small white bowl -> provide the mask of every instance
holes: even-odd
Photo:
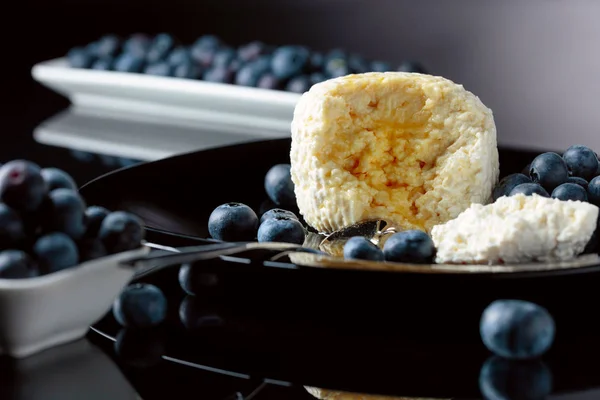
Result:
[[[136,256],[141,256],[149,252],[151,248],[145,247],[134,250],[120,253],[83,263],[75,267],[38,277],[23,279],[0,279],[0,354],[6,354],[15,358],[23,358],[51,347],[81,338],[87,333],[89,326],[101,319],[111,307],[114,300],[131,280],[135,272],[134,268],[121,265],[121,261]]]

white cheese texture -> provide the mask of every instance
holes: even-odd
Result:
[[[455,219],[434,227],[431,234],[437,250],[436,263],[459,263],[476,264],[517,263],[537,261],[564,261],[572,259],[581,254],[595,231],[599,211],[598,207],[589,203],[576,201],[563,201],[536,195],[530,196],[520,194],[513,196],[500,198],[494,203],[488,205],[474,204]]]
[[[441,77],[414,73],[385,72],[350,75],[319,83],[303,94],[296,107],[292,124],[291,173],[299,210],[308,224],[322,233],[329,233],[361,221],[372,219],[387,219],[403,229],[421,229],[429,232],[433,226],[453,219],[472,204],[489,202],[492,190],[498,179],[499,169],[496,133],[492,112],[473,94],[449,80]]]

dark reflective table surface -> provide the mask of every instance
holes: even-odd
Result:
[[[120,330],[111,315],[107,315],[84,339],[46,351],[21,361],[0,357],[0,399],[65,399],[137,399],[196,398],[222,400],[313,399],[305,385],[393,396],[387,398],[452,398],[470,399],[486,397],[493,399],[530,399],[538,398],[579,400],[600,398],[600,346],[597,339],[584,334],[565,351],[559,350],[538,363],[522,364],[507,363],[492,358],[480,343],[456,344],[451,348],[439,343],[404,343],[394,340],[394,332],[369,332],[369,310],[356,309],[356,330],[349,326],[326,329],[310,319],[299,321],[274,313],[250,313],[234,304],[244,299],[224,299],[214,296],[193,298],[185,296],[176,283],[176,271],[167,271],[167,275],[150,277],[146,280],[170,279],[169,308],[169,323],[157,330],[141,333]],[[41,90],[5,119],[6,129],[0,148],[0,163],[16,158],[30,159],[44,167],[53,166],[69,171],[80,185],[100,175],[138,161],[42,145],[33,140],[32,131],[41,122],[66,106],[64,99]],[[330,395],[329,399],[384,399],[365,395]],[[514,153],[516,164],[525,165],[531,154]],[[509,371],[494,376],[489,371]]]

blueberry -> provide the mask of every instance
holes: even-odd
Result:
[[[209,82],[220,83],[233,83],[234,75],[230,69],[226,67],[213,67],[206,70],[203,75],[202,79]]]
[[[345,51],[341,49],[333,49],[326,53],[324,61],[326,63],[331,60],[337,59],[345,61],[348,59],[348,55],[347,55],[346,51]]]
[[[103,57],[98,59],[92,64],[91,69],[95,70],[108,71],[112,70],[115,62],[114,58],[110,57]]]
[[[294,190],[294,185],[291,179],[291,168],[290,164],[277,164],[270,168],[266,174],[264,184],[265,190],[269,198],[276,204],[280,206],[295,206],[296,202]]]
[[[96,57],[113,57],[120,51],[121,45],[121,40],[115,35],[106,35],[101,38],[95,43],[94,50]]]
[[[84,238],[79,241],[78,246],[78,250],[79,254],[80,262],[84,262],[89,261],[103,257],[108,254],[105,247],[101,241],[97,238]]]
[[[193,45],[194,47],[211,48],[215,49],[221,46],[221,41],[217,36],[213,35],[203,35],[195,41]]]
[[[273,90],[277,90],[281,88],[281,81],[274,75],[270,73],[267,73],[260,77],[260,78],[257,83],[257,87],[259,88]]]
[[[167,57],[175,45],[175,39],[170,34],[162,33],[155,36],[148,50],[146,57],[148,63],[156,63],[160,61],[164,61]]]
[[[552,192],[551,197],[557,199],[565,201],[569,200],[587,202],[588,200],[587,191],[582,186],[572,183],[565,183],[560,185]]]
[[[145,330],[129,329],[122,329],[118,332],[114,346],[115,353],[118,357],[119,361],[129,366],[136,368],[147,368],[152,367],[158,364],[162,361],[162,357],[166,352],[166,348],[163,337],[158,332],[151,330]]]
[[[515,173],[507,176],[500,180],[500,181],[496,186],[493,191],[493,201],[496,201],[499,197],[506,196],[510,193],[512,189],[518,185],[525,183],[531,183],[531,179],[529,177],[519,173]]]
[[[175,77],[185,79],[199,79],[202,74],[201,68],[199,66],[195,65],[191,62],[182,63],[174,67],[172,75]]]
[[[209,47],[192,46],[191,51],[191,56],[194,61],[203,67],[206,68],[211,66],[214,60],[216,53],[217,49]]]
[[[239,59],[244,62],[249,62],[258,59],[261,55],[269,54],[271,50],[267,45],[259,41],[254,41],[239,47],[237,54]]]
[[[80,47],[78,47],[70,50],[67,55],[67,59],[70,67],[75,68],[88,68],[92,65],[96,58],[85,49]]]
[[[154,285],[142,283],[127,286],[115,301],[112,308],[113,314],[118,323],[124,327],[139,328],[147,328],[159,325],[165,320],[167,312],[167,299],[161,290]]]
[[[182,323],[187,329],[192,330],[200,329],[208,327],[222,326],[225,322],[223,318],[214,310],[209,306],[207,307],[205,303],[201,303],[195,298],[190,296],[186,296],[180,305],[179,312],[179,316]]]
[[[568,178],[567,182],[570,183],[576,184],[582,187],[587,190],[588,186],[588,181],[582,178],[578,177],[573,177],[573,176]]]
[[[533,182],[538,183],[546,189],[546,191],[551,191],[561,184],[566,182],[569,176],[568,167],[564,160],[557,153],[544,153],[536,157],[531,163],[530,176]]]
[[[563,158],[572,176],[580,177],[589,180],[594,177],[598,169],[598,160],[595,153],[588,147],[581,145],[572,145],[563,153]]]
[[[236,59],[237,55],[236,50],[229,48],[221,48],[215,53],[212,65],[218,67],[227,67]]]
[[[200,267],[195,267],[191,264],[184,264],[179,268],[178,280],[181,287],[188,295],[196,295],[215,287],[219,284],[219,279],[217,275],[213,273],[203,271]]]
[[[167,61],[170,65],[174,67],[183,64],[192,62],[192,58],[189,50],[183,46],[179,46],[171,51],[167,57]]]
[[[323,73],[317,72],[313,73],[309,76],[309,79],[311,86],[324,81],[328,79],[326,77]]]
[[[246,86],[256,87],[260,78],[269,71],[270,65],[268,58],[263,58],[261,57],[241,67],[237,73],[235,77],[235,82],[237,85]]]
[[[509,192],[508,196],[512,196],[518,194],[523,194],[526,196],[530,196],[534,194],[544,197],[551,197],[548,193],[543,187],[536,183],[524,183],[516,186]]]
[[[18,247],[26,238],[26,236],[23,222],[17,212],[16,212],[5,204],[0,202],[0,249],[5,249],[13,247]]]
[[[48,199],[49,201],[44,211],[42,226],[45,232],[61,232],[66,234],[75,240],[81,238],[86,230],[84,213],[85,215],[86,206],[79,193],[72,190],[59,188],[50,192]]]
[[[107,215],[102,222],[100,228],[98,236],[103,243],[109,254],[114,254],[139,248],[144,237],[144,230],[142,221],[134,215],[123,211],[115,211]]]
[[[139,55],[130,53],[124,53],[116,58],[114,65],[114,70],[118,72],[141,73],[145,65],[145,61],[143,57]]]
[[[143,34],[134,34],[123,43],[123,51],[131,53],[140,56],[144,56],[150,47],[151,41],[149,37]]]
[[[66,234],[59,232],[55,232],[40,237],[35,243],[33,247],[33,253],[38,261],[41,269],[45,273],[51,273],[76,266],[79,262],[79,258],[78,249],[74,241]]]
[[[86,228],[85,237],[89,238],[93,238],[97,237],[102,223],[105,218],[110,212],[109,210],[103,207],[97,206],[89,206],[85,211],[85,220]]]
[[[300,222],[296,219],[282,216],[275,216],[275,217],[267,219],[259,226],[257,237],[259,242],[281,242],[299,244],[304,244],[305,236],[304,228]]]
[[[322,70],[324,66],[325,60],[325,58],[323,54],[318,52],[313,52],[310,54],[309,65],[309,69],[316,72]]]
[[[356,55],[351,55],[348,59],[348,66],[350,70],[354,73],[364,73],[369,72],[370,68],[369,63],[362,56]]]
[[[350,69],[345,59],[334,58],[327,60],[324,69],[325,72],[329,77],[334,78],[347,75],[351,73]]]
[[[370,65],[370,70],[374,72],[383,72],[392,71],[393,69],[390,63],[389,63],[382,61],[373,61]]]
[[[71,176],[66,172],[60,169],[56,168],[44,168],[41,170],[41,174],[47,186],[49,191],[61,188],[74,190],[78,189],[77,185]]]
[[[258,224],[258,218],[255,212],[245,204],[232,202],[221,205],[214,209],[209,218],[208,225],[208,229],[211,237],[218,240],[235,242],[236,241],[252,241],[256,235]]]
[[[0,279],[21,279],[34,277],[40,275],[40,272],[34,262],[28,254],[20,250],[11,250],[13,249],[0,252]]]
[[[435,247],[433,242],[429,236],[424,232],[419,230],[409,230],[400,232],[394,234],[387,239],[384,245],[383,251],[385,260],[389,261],[420,264],[428,264],[432,263],[435,255]]]
[[[481,392],[484,398],[490,400],[506,400],[511,399],[534,400],[539,400],[547,398],[552,393],[553,381],[551,370],[541,360],[521,361],[508,360],[496,356],[488,359],[481,368],[479,379],[479,384]]]
[[[384,261],[384,255],[381,249],[363,236],[357,236],[349,239],[344,245],[343,254],[345,259],[353,259],[377,261]]]
[[[48,191],[46,183],[41,174],[41,170],[38,165],[28,161],[22,160],[15,160],[7,163],[0,167],[0,199],[10,207],[18,211],[24,211],[28,212],[37,210],[42,203]]]
[[[405,72],[416,73],[427,74],[427,72],[423,65],[415,61],[405,61],[400,64],[400,65],[397,70],[400,72]]]
[[[485,309],[480,320],[480,335],[485,346],[494,353],[502,357],[513,359],[528,359],[538,357],[545,353],[553,343],[555,332],[555,323],[552,317],[545,308],[530,302],[519,300],[496,300]]]
[[[286,91],[296,93],[303,93],[309,90],[311,86],[310,78],[306,75],[303,75],[292,78],[285,87]]]
[[[159,62],[147,65],[144,70],[144,73],[150,75],[167,77],[172,75],[173,71],[173,67],[167,62]]]
[[[594,178],[589,182],[587,191],[588,193],[588,198],[591,203],[599,207],[600,207],[600,176]]]
[[[260,219],[260,223],[262,224],[265,220],[277,217],[285,217],[298,220],[298,217],[293,212],[279,208],[274,208],[272,209],[267,211],[262,215]]]
[[[309,61],[310,53],[305,48],[298,46],[284,46],[277,48],[273,54],[271,61],[271,70],[276,77],[283,80],[288,79],[301,73],[306,67]]]

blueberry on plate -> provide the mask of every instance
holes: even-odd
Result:
[[[124,52],[127,52],[139,55],[140,56],[144,56],[148,50],[151,44],[151,40],[147,35],[141,34],[134,34],[127,39],[123,44],[123,48]]]
[[[428,264],[433,263],[436,251],[433,241],[425,232],[418,230],[409,230],[392,234],[386,241],[383,248],[384,257],[386,261],[420,264]]]
[[[90,206],[85,210],[84,217],[86,228],[85,237],[92,238],[97,237],[103,220],[110,212],[109,210],[103,207],[97,206]]]
[[[260,221],[261,225],[265,220],[277,217],[285,217],[293,219],[299,220],[297,216],[293,212],[279,208],[274,208],[267,211],[262,215],[260,219]]]
[[[259,88],[273,90],[277,90],[281,88],[281,82],[276,76],[271,73],[267,73],[263,75],[262,75],[258,81],[257,86]]]
[[[172,50],[167,57],[167,61],[170,65],[174,67],[186,63],[192,63],[192,58],[190,52],[190,50],[183,46],[179,46]]]
[[[496,300],[485,309],[480,320],[480,335],[485,346],[496,355],[510,359],[529,359],[538,357],[545,353],[552,345],[555,335],[555,323],[552,317],[546,309],[536,304],[520,300]]]
[[[414,61],[405,61],[400,64],[400,65],[397,70],[400,72],[404,72],[417,73],[426,74],[427,72],[426,70],[421,63]]]
[[[543,187],[536,183],[523,183],[516,186],[509,192],[508,196],[513,196],[518,194],[522,194],[526,196],[530,196],[534,194],[544,197],[551,197],[548,193]]]
[[[240,60],[244,62],[248,62],[253,61],[257,59],[261,56],[271,53],[271,48],[263,42],[258,41],[254,41],[238,47],[237,56]]]
[[[88,68],[92,65],[96,58],[91,54],[84,48],[77,47],[70,50],[67,54],[67,60],[70,67],[75,68]]]
[[[45,232],[61,232],[67,234],[76,241],[83,236],[86,230],[85,221],[85,215],[86,205],[78,192],[68,189],[59,188],[50,192],[47,205],[44,210],[42,227]]]
[[[600,176],[594,178],[589,182],[587,191],[588,193],[588,198],[591,203],[595,205],[600,207]]]
[[[585,189],[587,190],[588,186],[588,181],[582,178],[572,176],[568,178],[567,183],[571,183],[579,185]]]
[[[258,218],[255,212],[251,208],[244,204],[235,202],[231,202],[219,206],[213,210],[209,218],[208,225],[209,234],[213,238],[218,240],[234,242],[239,241],[250,241],[254,239],[256,235],[258,224]]]
[[[516,399],[531,400],[538,400],[547,398],[552,392],[553,386],[553,380],[551,370],[540,360],[533,360],[525,362],[505,359],[500,357],[495,356],[489,358],[483,365],[480,371],[479,382],[480,391],[485,399],[494,400]]]
[[[306,48],[299,46],[283,46],[276,49],[272,56],[271,63],[271,70],[276,77],[283,80],[288,79],[301,73],[307,67],[310,57],[310,53]]]
[[[115,211],[107,215],[102,222],[100,228],[98,236],[103,243],[109,254],[114,254],[139,248],[144,237],[144,230],[142,221],[136,216],[130,213],[122,211]]]
[[[42,176],[47,185],[49,191],[56,189],[62,188],[66,189],[77,190],[77,185],[71,176],[66,172],[60,169],[56,168],[44,168],[40,171]]]
[[[115,59],[111,57],[103,57],[98,59],[92,64],[91,69],[95,70],[104,71],[109,71],[113,69]]]
[[[217,50],[216,48],[209,47],[193,46],[191,49],[191,56],[193,60],[204,68],[210,67],[213,63]]]
[[[161,290],[157,287],[153,285],[144,283],[138,283],[127,286],[113,304],[112,312],[115,318],[120,325],[130,328],[150,328],[158,325],[165,320],[167,312],[167,299]]]
[[[285,88],[287,91],[295,93],[303,93],[309,90],[311,86],[310,78],[306,75],[301,75],[291,79],[287,84]]]
[[[26,253],[20,250],[9,249],[0,252],[0,279],[22,279],[35,277],[40,275],[40,272],[31,257]]]
[[[206,70],[203,75],[202,79],[208,82],[221,83],[225,83],[229,84],[233,82],[234,78],[233,72],[227,67],[219,66],[219,67],[215,66]]]
[[[594,177],[598,169],[598,160],[593,150],[586,146],[580,145],[572,145],[563,154],[563,158],[572,176],[579,177],[589,180]]]
[[[145,63],[144,57],[138,54],[130,53],[123,53],[116,58],[115,62],[113,67],[115,71],[120,72],[137,73],[141,73],[144,67]]]
[[[55,232],[40,237],[35,243],[33,247],[33,253],[38,262],[43,273],[51,273],[76,266],[79,262],[79,258],[78,249],[74,241],[66,234],[59,232]]]
[[[368,72],[371,68],[369,64],[365,58],[359,55],[354,54],[349,56],[347,64],[350,70],[354,73],[364,73]]]
[[[221,40],[216,36],[207,34],[200,37],[195,41],[193,45],[194,47],[211,48],[215,49],[221,46],[222,44]]]
[[[165,342],[162,336],[159,332],[152,330],[142,330],[125,328],[118,332],[114,346],[114,350],[120,361],[129,366],[136,368],[147,368],[152,367],[160,363],[166,352]]]
[[[182,264],[179,270],[178,279],[180,286],[187,294],[192,296],[205,293],[210,290],[215,288],[219,283],[218,275],[214,273],[205,271],[201,268],[196,267],[192,264]]]
[[[515,186],[525,183],[530,183],[532,182],[529,177],[519,173],[515,173],[507,176],[500,180],[500,181],[496,186],[493,191],[493,201],[495,201],[499,198],[503,196],[507,196],[512,190]]]
[[[154,63],[165,60],[175,45],[175,40],[173,36],[169,34],[165,33],[160,33],[154,37],[151,43],[146,56],[148,63]]]
[[[196,65],[191,62],[184,62],[174,67],[172,75],[175,77],[185,79],[199,79],[202,75],[202,71],[200,67]]]
[[[327,78],[324,74],[319,72],[314,72],[316,73],[312,73],[309,77],[309,79],[311,86],[324,81],[328,79]]]
[[[18,211],[24,211],[28,212],[37,210],[42,203],[48,191],[47,185],[41,174],[41,169],[37,164],[23,160],[13,160],[0,167],[0,199],[10,207]]]
[[[121,47],[121,41],[118,36],[114,35],[105,35],[96,42],[94,44],[94,52],[97,57],[113,57],[120,51]]]
[[[343,255],[345,259],[352,259],[376,261],[384,261],[384,256],[383,252],[380,248],[364,237],[360,236],[356,236],[349,239],[345,244],[343,250]]]
[[[212,65],[218,67],[227,67],[237,58],[237,52],[233,49],[228,47],[226,48],[221,48],[216,52],[214,56]]]
[[[383,61],[373,61],[370,65],[370,70],[374,72],[382,72],[393,71],[391,64]]]
[[[296,219],[283,216],[275,216],[275,217],[267,219],[259,225],[257,237],[259,242],[281,242],[297,244],[303,244],[305,239],[305,233],[304,228],[300,222]]]
[[[262,76],[270,70],[270,60],[268,56],[261,57],[251,62],[246,64],[240,68],[235,77],[235,84],[243,86],[247,86],[256,87],[261,76]]]
[[[529,175],[533,182],[538,183],[547,191],[551,191],[561,184],[566,182],[569,176],[568,166],[561,156],[555,153],[548,152],[539,155],[532,161]]]
[[[172,75],[173,71],[173,67],[168,62],[164,61],[163,62],[159,62],[152,64],[147,65],[144,70],[144,73],[148,75],[161,76],[167,77]]]
[[[104,245],[100,239],[96,238],[82,238],[78,243],[78,250],[79,254],[80,262],[84,262],[89,261],[103,257],[109,254],[108,253]]]
[[[0,249],[6,249],[8,248],[19,247],[22,242],[26,239],[26,235],[23,222],[17,212],[16,212],[5,204],[0,202]]]
[[[588,200],[587,191],[582,186],[572,183],[564,183],[555,188],[550,197],[557,199],[565,201],[569,200],[587,202]]]
[[[264,183],[265,190],[269,198],[276,204],[280,206],[296,206],[296,202],[294,190],[294,185],[291,179],[291,164],[277,164],[270,168],[268,172],[266,173]]]

